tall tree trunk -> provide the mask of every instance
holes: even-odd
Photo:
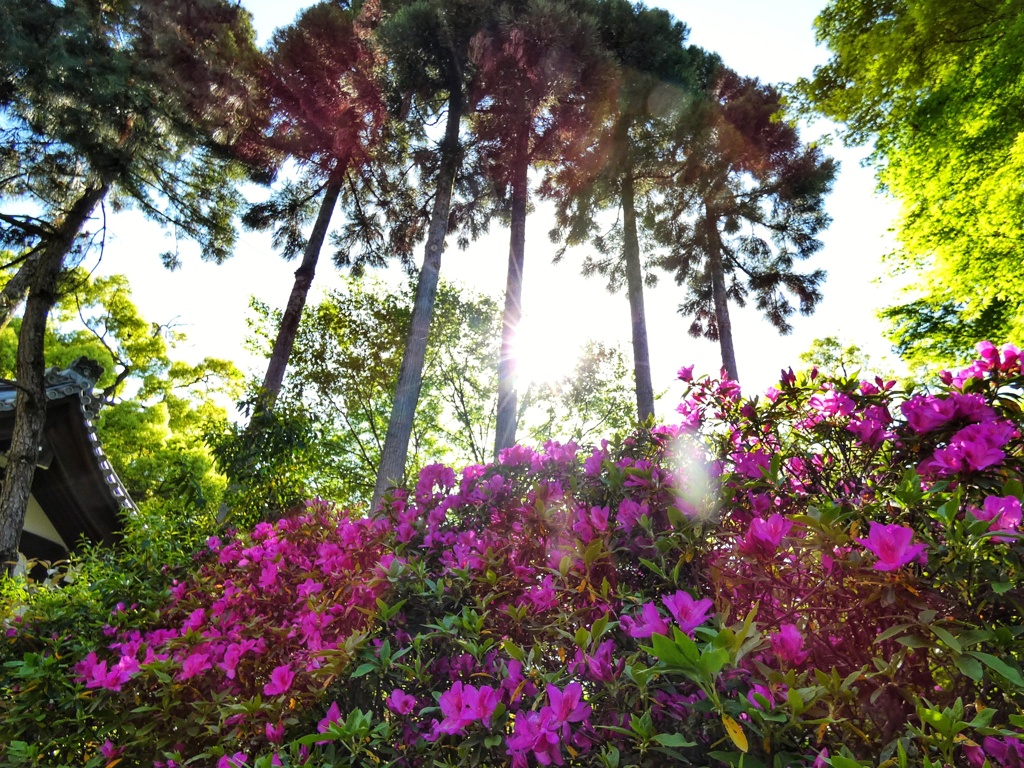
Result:
[[[725,282],[725,276],[721,250],[721,242],[717,226],[717,220],[709,209],[705,205],[705,222],[708,246],[709,268],[711,272],[713,299],[723,367],[731,380],[738,381],[738,377]]]
[[[439,276],[441,256],[444,247],[454,182],[460,163],[459,131],[463,107],[462,85],[456,85],[450,91],[445,133],[440,149],[441,156],[434,202],[429,225],[423,264],[419,273],[409,332],[403,356],[371,505],[376,510],[386,490],[403,480],[417,403],[422,382],[422,375]]]
[[[260,395],[261,408],[271,409],[280,392],[285,373],[294,344],[302,314],[314,276],[319,257],[341,189],[341,183],[333,181],[327,185],[312,232],[305,248],[300,266],[294,273],[295,280],[283,314],[279,330],[270,359]]]
[[[57,283],[65,258],[96,205],[106,193],[107,185],[96,184],[87,189],[55,229],[51,240],[42,246],[40,259],[29,282],[28,295],[18,341],[16,374],[18,387],[15,403],[15,418],[0,497],[0,573],[10,573],[16,563],[25,516],[45,424],[46,402],[44,381],[45,363],[43,347],[48,314],[56,300]]]
[[[643,292],[643,279],[635,209],[635,193],[632,170],[628,168],[622,177],[621,200],[623,215],[623,252],[627,281],[627,290],[630,309],[638,420],[642,423],[655,413]]]
[[[41,248],[30,255],[4,285],[0,293],[0,331],[5,329],[28,292],[30,282],[43,254]]]
[[[525,248],[525,230],[529,192],[528,182],[529,160],[528,148],[529,124],[522,126],[522,132],[516,146],[513,171],[510,245],[502,333],[501,354],[498,367],[498,395],[496,416],[495,461],[502,450],[515,444],[518,417],[517,396],[515,377],[517,362],[515,352],[515,342],[522,315],[521,299]]]

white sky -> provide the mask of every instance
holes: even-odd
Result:
[[[841,171],[827,205],[834,222],[823,235],[824,249],[804,266],[827,269],[829,276],[818,311],[810,318],[794,317],[794,333],[783,338],[755,311],[732,308],[737,362],[744,391],[754,395],[777,381],[780,368],[799,364],[799,355],[817,338],[833,334],[858,344],[877,360],[890,350],[874,312],[892,301],[895,292],[891,283],[876,281],[882,273],[881,256],[891,249],[890,230],[897,206],[875,195],[873,172],[859,164],[865,152],[845,150],[837,141],[827,151],[841,162]],[[166,322],[174,318],[190,339],[178,352],[189,359],[212,355],[233,360],[243,368],[261,372],[261,362],[243,353],[249,297],[254,295],[278,308],[286,302],[296,264],[285,262],[270,249],[269,237],[243,234],[234,258],[220,266],[204,263],[185,245],[182,268],[172,274],[163,269],[157,255],[171,247],[164,232],[128,213],[111,218],[111,241],[98,272],[128,274],[136,301],[150,321]],[[550,263],[554,248],[547,239],[550,222],[542,204],[528,222],[524,283],[523,366],[539,377],[564,372],[575,358],[575,351],[588,337],[621,344],[630,355],[629,311],[625,294],[607,295],[602,278],[583,279],[579,274],[584,251],[570,252],[559,266]],[[691,28],[689,41],[719,53],[728,66],[768,82],[792,82],[826,60],[826,50],[815,47],[812,22],[825,0],[718,0],[665,0],[661,5]],[[671,419],[674,375],[679,366],[695,363],[698,374],[716,372],[720,366],[718,344],[687,336],[688,321],[676,312],[683,291],[667,276],[645,296],[655,392],[670,391],[659,403],[659,417]],[[442,260],[442,278],[499,298],[504,289],[508,231],[495,226],[490,235],[461,253],[451,241]],[[305,3],[268,0],[242,0],[254,13],[261,41],[278,25],[288,23]],[[314,294],[337,283],[336,274],[325,250],[314,285]],[[804,139],[814,138],[819,129],[804,133]]]

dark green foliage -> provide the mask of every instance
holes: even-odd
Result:
[[[817,235],[831,222],[823,206],[837,171],[836,164],[815,145],[802,143],[795,127],[783,120],[781,94],[777,89],[723,68],[717,74],[713,86],[695,113],[696,117],[678,147],[680,162],[676,185],[667,190],[656,226],[658,240],[668,248],[661,262],[689,292],[679,312],[692,319],[689,334],[720,341],[724,365],[732,379],[737,377],[727,302],[743,306],[750,294],[767,320],[783,335],[791,330],[789,319],[798,308],[801,314],[811,314],[820,298],[825,271],[796,272],[796,263],[810,257],[822,247]]]

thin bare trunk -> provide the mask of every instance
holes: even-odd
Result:
[[[713,299],[723,367],[728,377],[734,381],[738,381],[738,376],[728,304],[721,250],[721,242],[717,226],[717,221],[711,210],[705,207],[709,263],[709,268],[711,272]]]
[[[517,362],[515,352],[515,341],[522,315],[521,299],[525,249],[525,230],[529,192],[528,181],[529,160],[528,153],[528,125],[525,125],[517,145],[512,190],[511,232],[502,333],[501,353],[498,369],[498,393],[496,419],[495,462],[501,450],[515,445],[516,439],[518,408],[515,377]]]
[[[293,348],[302,314],[314,276],[319,257],[340,192],[341,184],[336,181],[327,185],[315,223],[304,251],[300,267],[294,272],[295,280],[286,306],[261,390],[262,407],[271,408],[280,392],[288,362]]]
[[[635,382],[638,419],[643,422],[654,413],[654,403],[643,291],[643,279],[635,209],[635,192],[631,170],[627,170],[622,179],[621,200],[623,215],[623,251],[627,282],[627,291],[630,308]]]
[[[45,365],[43,345],[48,314],[55,302],[57,281],[65,258],[96,205],[108,191],[106,185],[95,185],[87,189],[56,228],[50,241],[41,245],[40,260],[33,271],[18,341],[16,377],[18,385],[15,404],[15,419],[0,498],[0,573],[10,573],[16,563],[25,516],[45,424],[46,402],[44,379]]]
[[[423,264],[419,274],[409,332],[401,366],[370,509],[376,509],[386,490],[403,480],[414,419],[420,391],[427,344],[439,278],[440,263],[446,235],[454,182],[460,163],[459,133],[463,104],[459,85],[450,91],[445,135],[440,148],[441,157],[433,208],[429,225]]]

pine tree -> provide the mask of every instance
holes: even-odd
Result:
[[[382,5],[383,19],[377,35],[385,50],[397,109],[404,111],[413,132],[412,156],[418,161],[423,188],[433,192],[428,221],[424,258],[419,271],[412,316],[376,482],[372,505],[377,505],[387,488],[403,479],[419,392],[444,246],[452,210],[453,190],[464,167],[464,149],[461,137],[462,122],[470,110],[469,91],[472,80],[471,42],[477,33],[495,22],[501,4],[492,0],[396,0]],[[443,117],[444,129],[439,141],[434,141],[426,128]]]
[[[224,0],[139,0],[109,4],[71,0],[61,3],[11,0],[4,5],[4,24],[0,26],[0,147],[0,205],[16,212],[0,211],[0,236],[6,246],[19,249],[19,270],[3,290],[3,310],[9,314],[28,291],[19,334],[15,422],[0,499],[0,562],[11,564],[16,556],[45,416],[43,341],[47,317],[56,299],[58,277],[70,258],[89,246],[86,228],[94,210],[109,193],[118,206],[131,205],[200,243],[205,257],[220,261],[230,254],[234,236],[231,217],[240,200],[233,185],[240,173],[227,157],[227,148],[238,139],[247,108],[250,82],[245,78],[256,55],[247,14]],[[174,266],[177,255],[168,252],[164,262]]]
[[[609,290],[616,291],[626,285],[630,309],[638,420],[643,421],[653,414],[654,407],[643,293],[645,279],[640,243],[642,226],[656,191],[670,176],[664,165],[664,146],[671,141],[674,121],[687,110],[694,91],[701,88],[704,74],[714,60],[698,48],[684,46],[688,29],[665,11],[632,4],[626,0],[600,0],[596,6],[602,42],[618,62],[618,107],[602,126],[599,140],[583,155],[569,159],[545,179],[542,192],[555,200],[557,228],[551,234],[568,246],[591,242],[596,248],[599,256],[584,263],[584,274],[598,273],[608,278]],[[621,213],[608,232],[600,232],[598,212],[613,207]],[[655,277],[649,272],[645,281],[652,282]]]
[[[366,162],[381,133],[385,115],[384,98],[373,71],[380,63],[369,38],[377,16],[377,4],[367,3],[360,14],[327,1],[306,9],[291,26],[275,32],[267,53],[267,65],[262,78],[269,102],[270,131],[257,140],[281,162],[293,160],[301,164],[306,175],[303,185],[288,184],[269,202],[251,207],[242,221],[255,230],[279,226],[277,239],[287,259],[302,254],[262,385],[262,403],[270,407],[279,393],[302,314],[335,207],[349,174]],[[313,199],[320,198],[311,233],[305,242],[299,230]]]
[[[821,297],[819,287],[826,274],[818,269],[804,275],[793,270],[796,261],[806,259],[822,247],[817,235],[830,221],[823,207],[837,168],[816,146],[803,144],[795,127],[781,119],[781,95],[775,88],[722,67],[707,98],[695,112],[689,136],[679,143],[680,165],[672,186],[667,188],[657,236],[669,250],[661,262],[690,293],[679,313],[693,318],[689,334],[720,341],[723,367],[730,378],[738,379],[728,302],[743,306],[752,291],[758,308],[783,335],[791,330],[789,319],[795,310],[787,294],[794,296],[802,314],[811,314]]]
[[[515,443],[517,423],[514,342],[520,319],[527,211],[529,207],[529,173],[530,167],[580,153],[579,146],[589,146],[595,126],[608,106],[611,79],[610,60],[600,46],[595,23],[587,4],[545,0],[531,0],[518,16],[476,36],[473,42],[473,60],[479,69],[474,91],[474,135],[487,172],[502,196],[510,198],[510,242],[502,333],[502,350],[498,371],[498,397],[495,454]]]

